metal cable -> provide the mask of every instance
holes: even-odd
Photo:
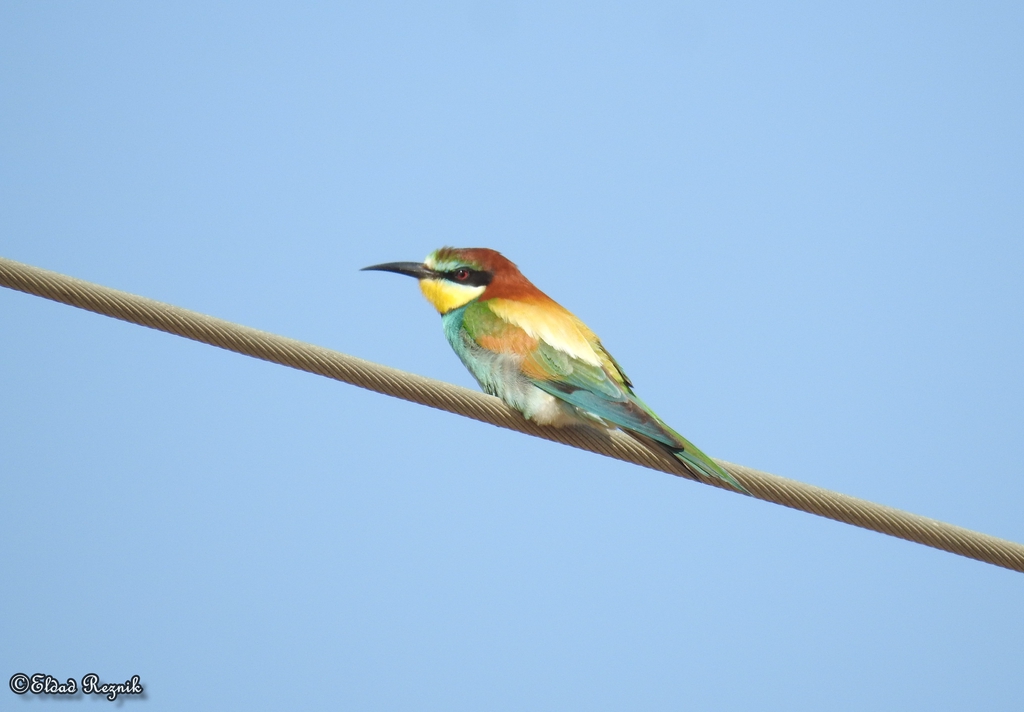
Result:
[[[495,397],[436,380],[422,377],[310,344],[283,337],[0,257],[0,285],[101,314],[319,375],[498,426],[579,448],[678,476],[693,477],[679,461],[663,452],[619,431],[603,432],[595,429],[543,427],[530,422]],[[1024,573],[1024,545],[724,461],[719,461],[754,497]],[[729,490],[723,483],[706,482]]]

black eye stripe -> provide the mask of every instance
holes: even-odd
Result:
[[[493,280],[493,274],[487,271],[468,268],[458,268],[441,273],[443,278],[454,283],[471,286],[487,286]],[[464,271],[469,275],[462,279],[459,278]]]

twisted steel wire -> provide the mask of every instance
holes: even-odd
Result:
[[[313,373],[381,393],[664,472],[693,479],[693,475],[679,461],[657,448],[619,431],[608,432],[586,428],[554,428],[533,424],[495,397],[337,352],[0,257],[0,285],[5,287],[205,343],[234,352]],[[875,503],[731,463],[718,461],[756,498],[925,545],[1024,573],[1024,545]],[[700,480],[731,491],[726,484]]]

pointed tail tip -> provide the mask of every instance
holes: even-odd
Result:
[[[672,451],[675,456],[692,470],[696,470],[695,474],[702,475],[709,479],[726,483],[733,489],[742,494],[749,496],[753,496],[751,492],[745,487],[730,473],[706,456],[702,457],[683,450]]]

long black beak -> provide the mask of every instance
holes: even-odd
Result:
[[[436,273],[434,271],[422,264],[413,262],[394,262],[365,267],[360,271],[384,271],[397,273],[421,279],[436,277]]]

